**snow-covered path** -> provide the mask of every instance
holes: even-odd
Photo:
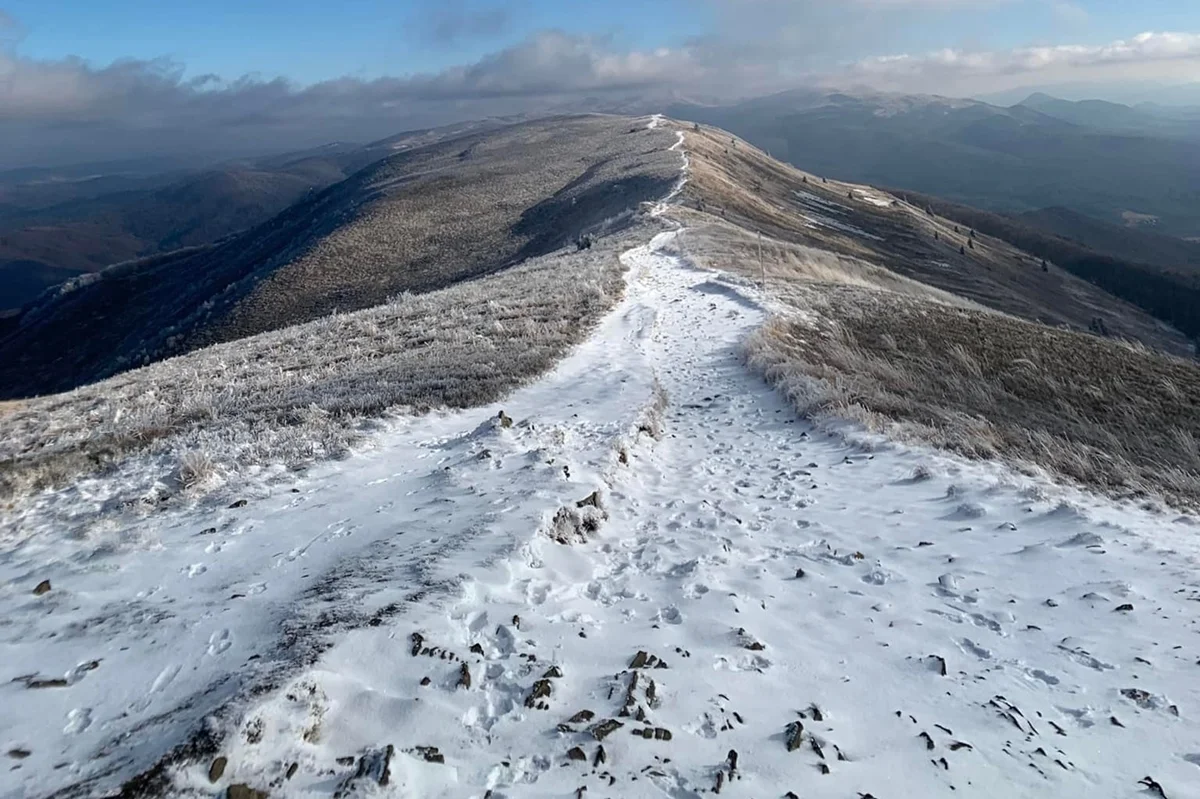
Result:
[[[150,764],[208,713],[222,708],[219,750],[178,772],[178,791],[211,796],[235,783],[270,791],[272,796],[521,797],[779,797],[1133,797],[1149,775],[1174,799],[1200,796],[1200,547],[1193,518],[1129,508],[1014,476],[1004,469],[898,447],[864,451],[810,427],[740,361],[738,345],[764,318],[750,292],[678,261],[668,232],[628,254],[629,294],[591,339],[544,379],[491,408],[409,421],[383,436],[373,451],[324,468],[243,506],[206,514],[151,515],[98,541],[36,535],[1,551],[0,746],[7,754],[0,797],[39,796],[71,784],[97,794]],[[54,587],[39,597],[29,591],[43,577]],[[226,760],[214,781],[208,771],[217,754]]]
[[[1006,797],[1139,796],[1149,775],[1172,797],[1200,796],[1200,581],[1191,519],[1143,513],[1054,489],[1029,489],[1006,481],[1003,470],[897,448],[865,452],[809,428],[739,361],[737,344],[763,315],[728,283],[682,265],[664,251],[671,233],[628,256],[633,272],[628,308],[646,327],[612,368],[650,368],[668,394],[661,441],[644,435],[619,443],[616,457],[592,462],[608,517],[588,543],[559,544],[531,527],[505,557],[474,565],[454,599],[412,605],[401,617],[347,634],[307,673],[251,708],[223,750],[230,760],[222,785],[235,780],[293,796],[329,796],[338,788],[407,797],[692,797],[713,792],[742,797],[971,796]],[[391,769],[386,788],[352,775],[372,764],[371,751]],[[198,789],[211,789],[202,763],[182,778]],[[500,447],[527,447],[518,436]],[[557,456],[575,464],[569,445]],[[536,430],[546,408],[530,418]]]

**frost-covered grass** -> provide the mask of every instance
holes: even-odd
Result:
[[[142,368],[72,392],[9,404],[0,415],[0,488],[8,501],[85,477],[107,475],[111,486],[125,486],[134,499],[156,485],[156,498],[185,489],[200,491],[219,485],[223,475],[261,465],[299,466],[320,458],[342,456],[374,418],[392,411],[419,413],[438,407],[466,407],[490,402],[552,366],[572,345],[582,340],[624,290],[618,254],[633,241],[650,237],[653,224],[647,222],[601,240],[589,251],[562,250],[497,274],[422,295],[404,294],[381,306],[353,313],[332,315],[304,324],[209,348]]]
[[[775,318],[756,333],[747,344],[748,359],[786,394],[803,414],[854,420],[889,437],[928,443],[973,458],[997,458],[1034,464],[1117,497],[1161,494],[1182,505],[1200,506],[1200,449],[1195,436],[1200,427],[1200,371],[1194,363],[1091,336],[1053,329],[990,312],[954,307],[924,299],[858,288],[831,288],[809,294],[809,314]]]

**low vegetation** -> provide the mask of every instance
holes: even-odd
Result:
[[[402,292],[429,292],[503,270],[574,242],[582,233],[601,234],[641,202],[664,197],[679,176],[679,155],[668,151],[676,139],[674,132],[621,117],[580,116],[512,125],[401,151],[300,202],[258,227],[208,248],[123,265],[86,277],[43,297],[16,318],[0,322],[0,398],[17,398],[68,390],[130,369],[207,346],[377,305]]]
[[[0,496],[10,499],[98,474],[126,500],[144,499],[148,486],[157,482],[151,500],[192,488],[211,487],[223,473],[260,465],[301,466],[319,458],[340,456],[381,415],[392,411],[423,412],[436,407],[463,407],[487,404],[554,365],[621,296],[624,284],[618,253],[653,234],[649,220],[598,240],[585,252],[572,247],[529,261],[510,270],[421,295],[403,294],[380,306],[354,313],[329,315],[315,321],[221,345],[151,365],[65,394],[0,404]]]
[[[678,241],[689,259],[758,284],[764,279],[775,316],[746,345],[747,360],[787,394],[801,413],[823,420],[850,419],[891,437],[938,446],[973,458],[999,458],[1031,465],[1117,496],[1161,495],[1178,504],[1200,506],[1200,370],[1193,361],[1157,352],[1133,339],[1121,340],[1054,327],[1006,313],[1026,295],[1045,303],[1061,302],[1062,313],[1082,315],[1099,307],[1141,329],[1151,331],[1156,323],[1118,300],[1103,300],[1103,293],[1059,271],[1057,295],[1021,287],[1007,294],[980,264],[947,263],[947,271],[981,270],[988,291],[956,293],[965,277],[957,274],[933,281],[898,249],[888,258],[869,236],[888,235],[873,216],[910,214],[902,201],[890,206],[886,194],[788,170],[743,143],[708,129],[686,134],[692,168],[690,206],[672,212],[689,227]],[[770,181],[795,185],[853,212],[841,218],[868,236],[805,227],[799,212],[789,213],[778,188],[772,193]],[[1007,247],[1005,258],[1029,257],[1003,244],[979,237],[978,254]],[[953,232],[953,223],[919,210],[916,221]],[[886,201],[859,211],[854,195]],[[1174,352],[1186,352],[1178,335],[1166,339]],[[1149,335],[1151,345],[1165,341]]]
[[[1057,330],[991,312],[960,308],[885,291],[840,288],[810,295],[815,313],[774,319],[747,344],[748,359],[787,394],[803,414],[851,419],[889,435],[929,443],[974,458],[1003,458],[1036,464],[1062,476],[1119,496],[1161,493],[1180,503],[1200,506],[1200,446],[1194,434],[1200,430],[1200,369],[1190,362],[1094,336]]]

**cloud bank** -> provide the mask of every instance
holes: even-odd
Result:
[[[188,75],[183,65],[167,60],[125,60],[98,67],[81,59],[37,60],[19,54],[19,25],[0,11],[0,168],[194,152],[220,156],[310,146],[333,140],[366,141],[403,130],[487,116],[567,110],[648,109],[677,97],[729,99],[796,86],[868,86],[885,90],[965,95],[1054,82],[1122,80],[1187,81],[1200,73],[1200,33],[1148,33],[1100,45],[1057,45],[1001,50],[942,49],[934,52],[866,55],[839,64],[832,54],[852,51],[842,35],[863,47],[875,27],[886,28],[913,12],[950,13],[1017,0],[767,0],[695,0],[707,5],[722,33],[698,37],[672,48],[623,50],[611,38],[542,31],[470,63],[437,72],[366,80],[346,77],[301,87],[286,80]],[[498,32],[507,24],[505,6],[487,6],[462,19],[430,16],[429,37],[446,40]]]

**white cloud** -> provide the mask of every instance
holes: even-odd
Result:
[[[1129,39],[1098,45],[1058,45],[975,51],[948,49],[918,55],[906,54],[865,59],[827,77],[834,82],[861,82],[880,88],[908,91],[935,91],[943,94],[1009,88],[1031,82],[1086,80],[1193,80],[1200,72],[1200,34],[1181,32],[1146,32]]]

